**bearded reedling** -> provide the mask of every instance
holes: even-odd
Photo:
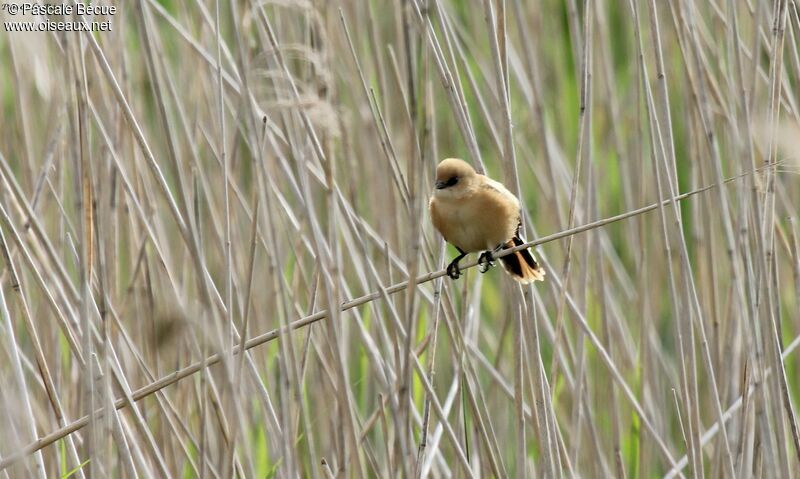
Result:
[[[455,279],[462,275],[457,262],[469,253],[482,251],[479,259],[480,271],[484,274],[494,263],[493,253],[525,243],[520,236],[521,221],[519,200],[502,184],[476,172],[469,164],[460,159],[448,158],[439,163],[436,170],[435,189],[429,203],[430,213],[434,227],[440,232],[447,242],[455,246],[460,253],[447,267],[447,275]],[[499,258],[505,269],[515,280],[523,284],[544,280],[545,272],[530,252],[526,249]]]

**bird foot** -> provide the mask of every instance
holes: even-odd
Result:
[[[479,270],[482,274],[486,272],[495,265],[493,253],[490,251],[485,251],[480,255],[478,260]]]
[[[456,258],[447,266],[446,271],[447,275],[452,279],[455,280],[459,278],[461,274],[460,269],[458,265],[459,258]]]

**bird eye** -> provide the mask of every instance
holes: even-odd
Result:
[[[442,189],[450,187],[458,183],[459,179],[459,177],[458,176],[454,176],[445,181],[438,181],[436,184],[436,189]]]

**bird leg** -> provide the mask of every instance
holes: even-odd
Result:
[[[479,270],[482,274],[486,272],[495,265],[494,260],[493,251],[486,251],[480,254],[478,261]]]
[[[460,267],[459,269],[458,262],[468,254],[459,248],[457,248],[460,254],[455,258],[451,262],[446,269],[447,274],[450,278],[454,280],[459,278],[461,274]]]

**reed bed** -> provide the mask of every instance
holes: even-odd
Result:
[[[110,32],[1,33],[0,38],[0,435],[0,477],[404,477],[797,477],[800,472],[798,419],[800,320],[800,6],[793,0],[563,0],[264,0],[138,0],[117,2]],[[453,282],[442,271],[455,253],[431,227],[426,210],[436,163],[457,156],[504,183],[523,200],[525,234],[547,271],[546,282],[523,288],[496,269],[480,275],[471,256],[464,277]]]

